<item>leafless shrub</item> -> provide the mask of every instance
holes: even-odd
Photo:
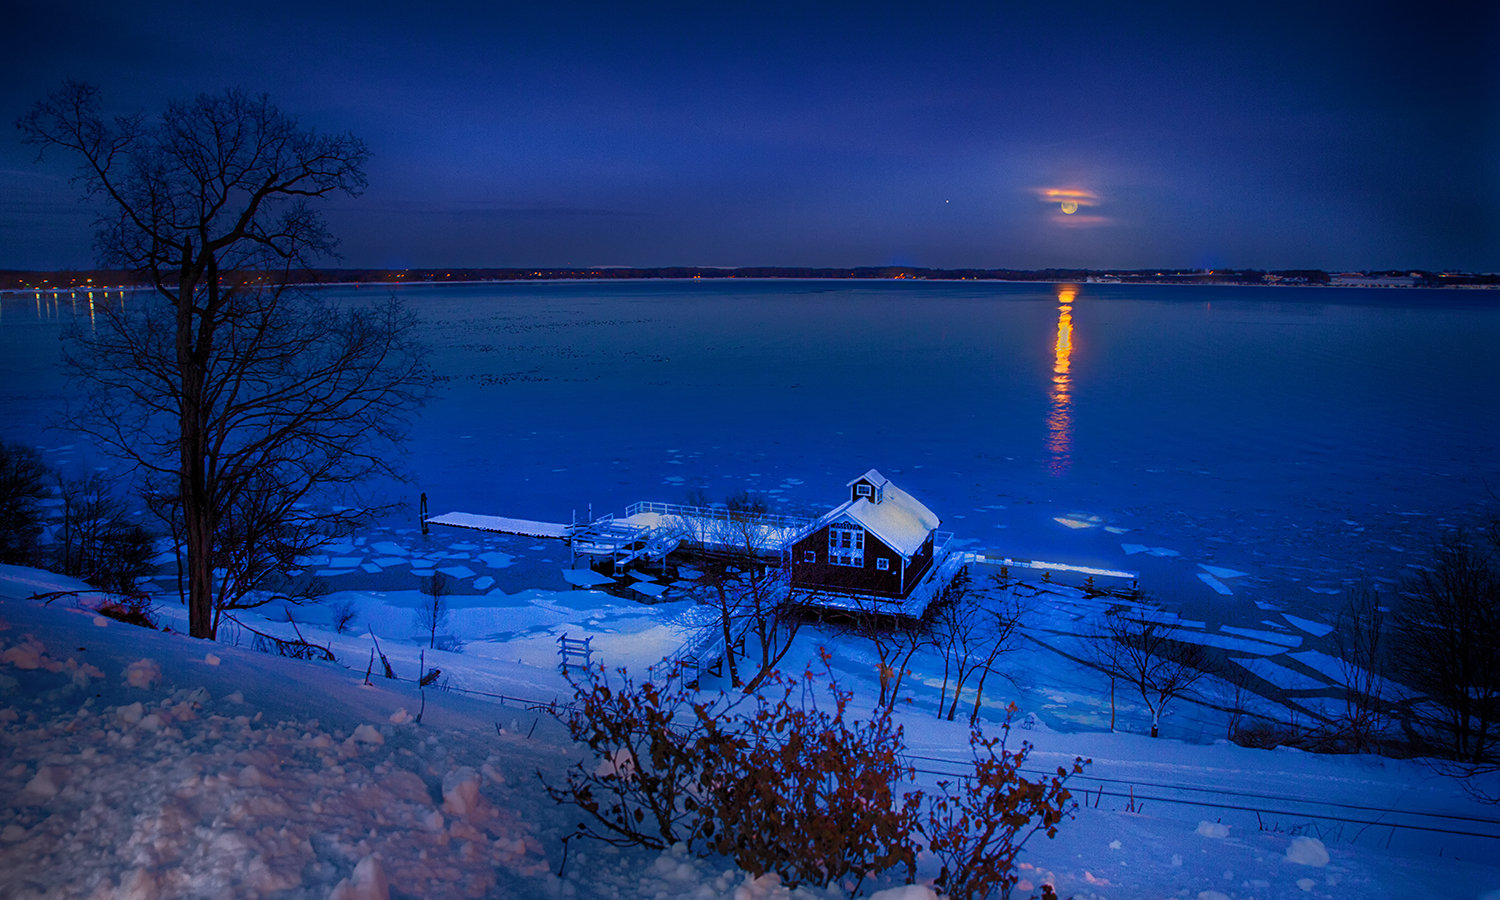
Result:
[[[358,605],[351,599],[344,599],[336,604],[331,611],[331,622],[337,634],[345,634],[356,622],[358,615]]]
[[[1470,764],[1488,764],[1500,758],[1500,643],[1500,565],[1495,558],[1500,549],[1500,535],[1492,531],[1479,540],[1461,532],[1448,536],[1434,549],[1432,565],[1411,576],[1400,586],[1401,597],[1395,611],[1391,658],[1402,682],[1427,696],[1433,713],[1416,715],[1414,724],[1420,736],[1440,753]]]
[[[934,886],[953,900],[983,900],[998,889],[1007,898],[1018,879],[1014,870],[1016,857],[1030,838],[1040,830],[1054,838],[1059,824],[1077,808],[1064,784],[1071,775],[1080,773],[1090,761],[1076,757],[1070,768],[1058,767],[1053,775],[1031,780],[1020,775],[1033,747],[1025,741],[1017,752],[1007,749],[1011,717],[1017,710],[1012,704],[999,735],[987,737],[977,729],[971,731],[970,742],[975,775],[958,782],[939,781],[939,793],[930,799],[922,830],[928,839],[928,848],[942,865]]]

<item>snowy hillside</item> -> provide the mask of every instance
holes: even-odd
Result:
[[[347,664],[302,662],[133,627],[92,614],[87,593],[42,605],[32,594],[83,587],[48,573],[6,566],[0,573],[0,753],[0,897],[198,897],[659,897],[770,898],[788,893],[768,878],[755,883],[728,863],[574,842],[561,879],[556,876],[575,814],[546,800],[536,773],[555,778],[578,753],[557,723],[516,703],[430,689],[420,726],[414,642],[392,637],[386,650],[405,679],[364,685],[363,649],[320,629]],[[1095,761],[1074,786],[1085,806],[1053,842],[1037,838],[1024,853],[1023,890],[1053,882],[1061,895],[1081,898],[1500,897],[1493,839],[1463,837],[1459,832],[1498,834],[1494,809],[1477,805],[1422,765],[1363,757],[1326,757],[1106,733],[1058,733],[1039,724],[1022,735],[1036,744],[1038,767],[1079,753]],[[495,658],[503,644],[478,641],[461,654],[438,654],[456,675],[512,696],[545,701],[564,687],[546,657]],[[912,709],[904,714],[913,759],[928,781],[960,769],[966,729]],[[605,595],[579,590],[573,609],[597,624],[609,615]],[[527,614],[560,622],[568,609],[553,596]],[[659,623],[636,629],[648,654]]]

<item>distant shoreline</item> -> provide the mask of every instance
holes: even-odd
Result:
[[[892,281],[1128,285],[1158,285],[1368,288],[1500,289],[1500,274],[1484,273],[1403,271],[1329,272],[1318,270],[1187,270],[1181,269],[1117,270],[1063,269],[1023,270],[1001,269],[933,269],[897,266],[842,268],[764,267],[721,268],[703,267],[601,267],[527,268],[317,269],[291,273],[275,282],[298,286],[385,287],[444,284],[489,284],[515,282],[664,281],[775,281],[786,280],[840,282]],[[0,295],[136,289],[149,285],[133,273],[116,270],[68,271],[10,271],[0,271]],[[241,284],[273,281],[265,276],[246,276],[238,279]]]

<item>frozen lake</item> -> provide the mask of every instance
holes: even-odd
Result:
[[[717,499],[744,489],[766,493],[785,512],[817,512],[839,501],[846,481],[873,466],[927,504],[958,537],[1005,554],[1141,571],[1143,587],[1208,622],[1251,622],[1266,615],[1264,604],[1314,615],[1332,608],[1341,585],[1363,572],[1390,579],[1422,557],[1434,536],[1498,504],[1485,485],[1500,490],[1500,295],[1409,290],[953,283],[747,281],[743,282],[551,283],[420,286],[398,292],[424,322],[443,382],[410,441],[411,500],[425,490],[434,513],[452,509],[548,521],[613,511],[635,500],[679,501],[694,487]],[[0,412],[4,436],[47,447],[55,464],[104,466],[72,437],[42,430],[66,387],[55,371],[61,325],[89,319],[87,297],[44,299],[12,294],[0,301]],[[384,288],[337,289],[351,299],[383,296]]]

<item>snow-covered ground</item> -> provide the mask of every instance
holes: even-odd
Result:
[[[753,884],[728,861],[574,844],[562,879],[556,877],[572,815],[545,798],[537,773],[553,777],[580,754],[557,723],[526,705],[567,694],[542,634],[596,635],[605,661],[639,668],[654,661],[686,604],[635,605],[589,590],[465,597],[450,632],[469,639],[461,653],[426,652],[456,686],[511,698],[429,689],[421,725],[411,720],[423,704],[414,684],[419,650],[407,596],[355,591],[366,636],[338,635],[309,616],[300,626],[312,640],[331,643],[341,662],[303,662],[141,629],[93,615],[86,593],[44,605],[32,594],[82,586],[46,572],[0,568],[0,742],[0,797],[0,897],[376,897],[383,878],[391,897],[773,897],[786,893],[766,880]],[[1361,756],[1335,757],[1046,727],[1043,716],[1026,716],[1017,735],[1036,744],[1033,766],[1046,769],[1081,755],[1094,761],[1074,785],[1082,807],[1054,841],[1034,840],[1024,854],[1023,889],[1047,882],[1075,898],[1489,897],[1500,885],[1491,839],[1462,834],[1500,834],[1500,816],[1422,764]],[[962,771],[967,727],[933,719],[920,687],[901,716],[921,782]],[[841,681],[867,702],[876,690],[859,648],[847,641],[834,648]],[[1077,680],[1056,654],[1039,648],[1018,666],[1042,685]],[[373,629],[401,680],[364,677]],[[803,657],[828,634],[799,636]],[[1083,702],[1056,689],[1060,707]],[[1002,687],[997,704],[1018,695]],[[182,620],[166,605],[167,623]]]

